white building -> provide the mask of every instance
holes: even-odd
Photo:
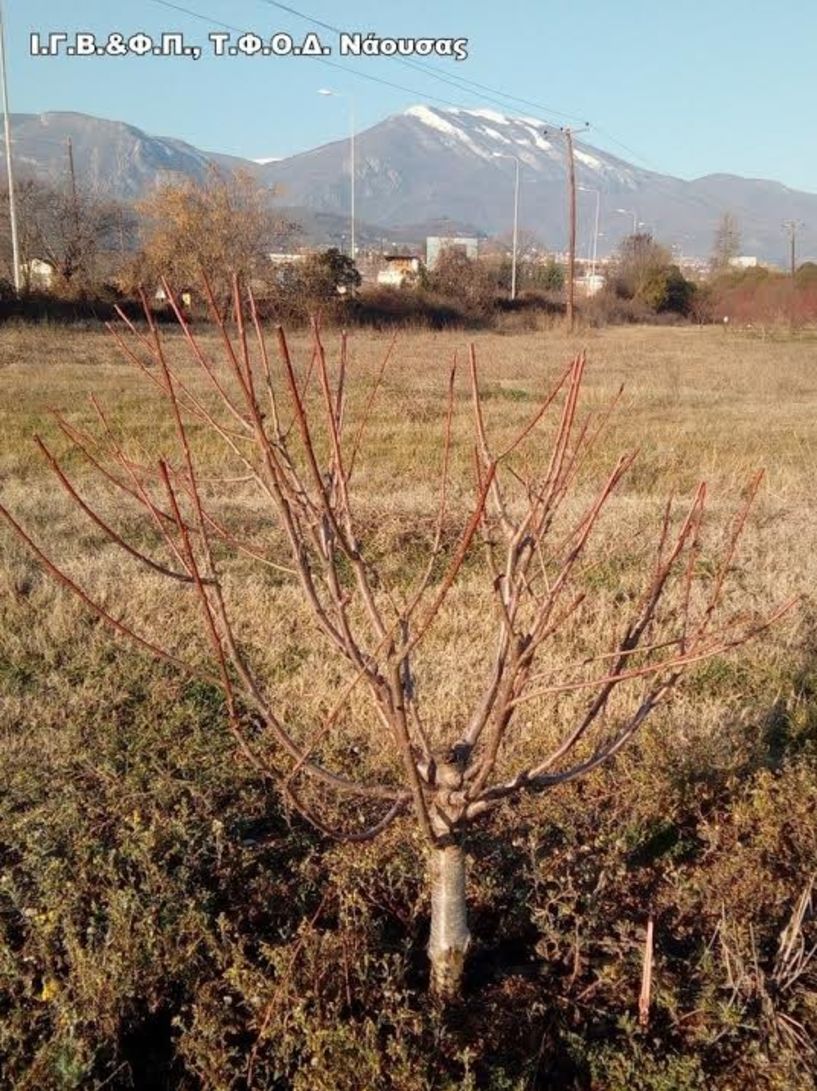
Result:
[[[419,275],[421,266],[420,258],[413,255],[397,255],[385,255],[386,268],[381,270],[377,274],[377,284],[401,287],[416,280]]]
[[[49,261],[34,258],[20,266],[23,280],[29,289],[47,291],[51,289],[55,276],[55,268]]]
[[[603,287],[605,283],[605,277],[597,273],[574,278],[574,283],[577,291],[587,297],[597,294]]]

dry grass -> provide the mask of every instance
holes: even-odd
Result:
[[[0,822],[0,921],[9,920],[0,949],[0,1006],[12,1031],[0,1040],[16,1087],[124,1085],[139,1080],[133,1026],[145,1024],[173,1055],[156,1061],[170,1086],[241,1086],[247,1051],[264,1028],[252,1077],[262,1087],[462,1087],[728,1088],[730,1065],[745,1073],[733,1086],[811,1087],[800,1041],[778,1031],[793,1024],[817,1038],[814,997],[807,968],[785,997],[752,988],[750,958],[765,959],[765,982],[774,978],[776,940],[794,911],[817,857],[814,810],[817,670],[814,636],[817,528],[813,473],[817,436],[817,363],[812,342],[762,342],[717,329],[623,329],[587,332],[571,343],[561,333],[475,336],[490,429],[511,432],[576,348],[587,347],[589,401],[599,407],[624,383],[624,399],[587,471],[589,489],[623,449],[640,448],[640,457],[605,519],[593,574],[599,632],[616,624],[617,595],[632,584],[648,527],[668,492],[689,496],[700,478],[711,486],[711,533],[725,529],[750,473],[762,465],[767,475],[738,562],[731,603],[763,610],[797,592],[805,599],[788,625],[735,658],[718,659],[696,673],[612,772],[522,808],[515,833],[477,840],[476,912],[487,953],[473,972],[487,980],[482,1023],[441,1028],[417,997],[414,964],[422,939],[424,908],[410,848],[392,839],[360,855],[322,848],[284,824],[276,805],[233,756],[216,699],[114,643],[38,571],[22,546],[0,528],[0,778],[12,786]],[[121,360],[105,333],[22,327],[0,329],[0,479],[3,500],[71,571],[145,632],[166,635],[186,649],[198,640],[191,598],[130,565],[60,495],[29,442],[34,430],[56,441],[46,408],[57,405],[76,425],[92,423],[87,394],[94,391],[125,435],[154,454],[171,445],[171,431],[145,381]],[[398,583],[417,574],[432,530],[448,365],[468,348],[462,333],[415,333],[399,338],[366,442],[359,506],[376,550],[392,558]],[[246,604],[244,633],[287,712],[306,731],[339,685],[339,671],[314,640],[298,596],[285,579],[253,575],[236,562],[228,591]],[[478,635],[485,600],[480,569],[470,565],[417,669],[440,728],[462,717],[486,651]],[[359,332],[350,339],[351,411],[361,405],[391,336]],[[652,1034],[636,1030],[641,932],[649,907],[657,917]],[[321,973],[281,969],[319,956],[315,937],[362,961],[328,1000]],[[489,955],[520,938],[546,958],[542,980],[497,973]],[[274,533],[241,482],[220,490],[220,510],[262,538]],[[80,934],[79,893],[98,902],[109,946]],[[237,832],[249,821],[275,829],[275,851],[247,848]],[[504,1011],[531,1031],[491,1047],[489,1026]],[[286,980],[297,977],[297,993],[264,1021],[270,981]],[[198,451],[213,477],[226,473],[218,446],[198,434]],[[562,704],[543,725],[532,708],[519,747],[555,727]],[[308,924],[323,903],[307,894],[323,883],[337,901],[321,927]],[[72,459],[74,477],[110,513],[113,503]],[[455,452],[463,507],[468,450],[464,426]],[[184,967],[166,946],[183,935],[198,953]],[[260,910],[271,881],[290,906]],[[334,1055],[370,1074],[341,1080]],[[366,752],[375,726],[362,719],[354,741]],[[738,957],[745,959],[740,987],[728,981]],[[201,866],[175,859],[191,843]],[[438,1061],[421,1062],[436,1034]],[[177,336],[173,354],[193,378]],[[154,978],[143,964],[152,956],[163,970]],[[578,646],[562,646],[554,654],[574,659]],[[338,1038],[337,1019],[357,1028]],[[188,916],[170,903],[189,897]],[[132,854],[127,866],[108,854]]]

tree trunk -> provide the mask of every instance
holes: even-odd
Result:
[[[431,925],[428,953],[431,965],[431,987],[433,992],[443,1000],[454,999],[460,995],[466,954],[470,941],[470,934],[468,930],[465,894],[465,856],[460,844],[432,849],[431,866]]]

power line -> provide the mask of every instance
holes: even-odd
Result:
[[[503,102],[483,94],[479,96],[481,101],[489,101],[505,110],[508,102],[515,102],[535,109],[545,114],[576,120],[580,115],[566,113],[537,102],[520,97],[458,75],[441,73],[436,67],[402,58],[390,58],[424,75],[436,79],[470,95],[476,97],[472,88],[507,101]],[[433,94],[418,90],[322,57],[313,57],[317,62],[349,75],[415,96],[420,100],[430,101],[458,109],[462,104]],[[240,34],[245,32],[243,28],[220,20],[201,12],[168,0],[149,0],[158,5],[182,13],[200,21]],[[310,24],[339,34],[343,32],[341,28],[276,0],[258,0],[263,3],[289,13]],[[634,158],[660,173],[659,167],[597,125],[595,131]]]
[[[662,169],[652,161],[638,152],[634,149],[616,138],[605,129],[598,125],[594,125],[594,130],[605,139],[619,147],[632,158],[639,161],[644,164],[649,168],[659,173],[667,173],[660,170]]]
[[[566,113],[526,99],[519,98],[456,75],[442,74],[435,68],[402,58],[393,58],[406,67],[474,96],[472,88],[532,107],[549,115],[575,119],[579,116]],[[313,57],[320,63],[360,78],[410,94],[421,100],[433,101],[456,109],[462,104],[425,91],[421,91],[321,57]],[[245,29],[168,0],[149,0],[158,5],[182,13],[206,23],[241,34]],[[340,34],[342,29],[284,4],[268,0],[258,0],[294,15],[312,25]],[[504,109],[508,108],[506,103],[482,94],[480,98]]]
[[[419,99],[429,99],[442,104],[456,108],[458,104],[452,101],[433,95],[366,73],[350,68],[346,65],[317,56],[311,59],[324,65],[341,71],[415,96]],[[245,33],[243,28],[221,21],[210,16],[167,0],[149,0],[153,3],[185,14],[200,21],[240,34]]]
[[[459,90],[465,90],[472,94],[474,89],[492,96],[489,100],[507,110],[507,103],[511,102],[532,108],[546,115],[563,118],[574,121],[584,119],[581,115],[565,112],[544,104],[509,93],[501,89],[472,80],[457,73],[443,72],[436,66],[399,57],[393,57],[398,63],[445,83]],[[342,28],[313,16],[279,0],[257,0],[260,2],[291,14],[314,26],[339,34],[343,33]],[[616,145],[632,157],[660,173],[659,167],[634,149],[620,141],[606,130],[596,125],[594,130],[605,139]],[[506,101],[497,103],[497,97]]]
[[[403,65],[461,90],[476,89],[482,92],[537,109],[549,115],[562,117],[571,120],[580,120],[580,115],[564,112],[546,105],[512,95],[501,90],[469,79],[455,73],[443,72],[435,66],[399,57],[391,58]],[[258,0],[260,2],[287,12],[312,25],[340,34],[344,32],[340,27],[326,22],[277,0]],[[505,106],[494,99],[494,104]]]

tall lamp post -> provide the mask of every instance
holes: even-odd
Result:
[[[352,261],[356,259],[356,160],[355,105],[353,96],[330,89],[320,89],[317,93],[323,96],[345,98],[349,104],[350,143],[350,254]]]
[[[638,233],[638,227],[639,225],[638,216],[636,212],[632,210],[622,208],[618,208],[614,210],[621,214],[627,215],[632,217],[632,234],[635,235]]]
[[[592,248],[591,271],[591,276],[595,286],[595,280],[597,261],[597,255],[599,231],[600,201],[600,190],[595,188],[579,186],[580,191],[596,194],[593,240]]]
[[[513,154],[496,152],[494,158],[508,158],[515,161],[514,203],[513,220],[512,256],[511,300],[515,300],[517,292],[517,270],[518,248],[518,219],[520,172],[520,158]]]
[[[21,289],[21,272],[14,183],[11,144],[11,136],[8,97],[5,41],[5,20],[1,0],[0,1],[0,85],[2,89],[2,104],[4,120],[5,151],[12,250],[13,276],[15,290],[18,295]]]

